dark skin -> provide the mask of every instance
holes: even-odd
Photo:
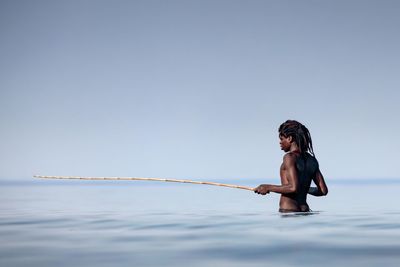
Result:
[[[310,194],[314,196],[324,196],[328,194],[328,189],[321,172],[320,171],[316,160],[310,156],[302,156],[297,145],[291,136],[287,137],[280,135],[280,145],[282,150],[286,153],[283,158],[283,162],[280,169],[281,185],[263,184],[254,189],[254,192],[263,195],[273,192],[281,194],[279,212],[306,212],[310,210],[306,200],[307,194]],[[301,161],[307,163],[301,172],[296,167]],[[315,183],[317,187],[310,187],[311,180]]]

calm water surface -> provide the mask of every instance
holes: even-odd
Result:
[[[282,215],[277,212],[279,195],[271,194],[263,197],[249,191],[199,185],[188,185],[145,182],[77,182],[63,181],[49,182],[39,180],[24,184],[1,182],[0,187],[0,266],[184,266],[339,266],[400,266],[400,198],[398,182],[382,183],[344,183],[330,184],[329,196],[323,198],[309,197],[309,203],[314,212],[306,216],[297,214]]]

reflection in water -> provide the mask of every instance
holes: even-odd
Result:
[[[282,218],[289,217],[297,217],[306,216],[317,215],[321,213],[318,211],[311,211],[309,212],[292,212],[280,213],[280,214]]]

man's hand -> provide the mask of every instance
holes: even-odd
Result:
[[[266,184],[263,184],[259,185],[256,189],[255,187],[254,192],[258,194],[265,195],[269,193],[270,193],[269,187],[270,186]]]

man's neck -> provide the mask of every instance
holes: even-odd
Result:
[[[291,145],[290,150],[289,152],[293,152],[291,153],[295,152],[300,153],[300,150],[296,143],[293,142]]]

